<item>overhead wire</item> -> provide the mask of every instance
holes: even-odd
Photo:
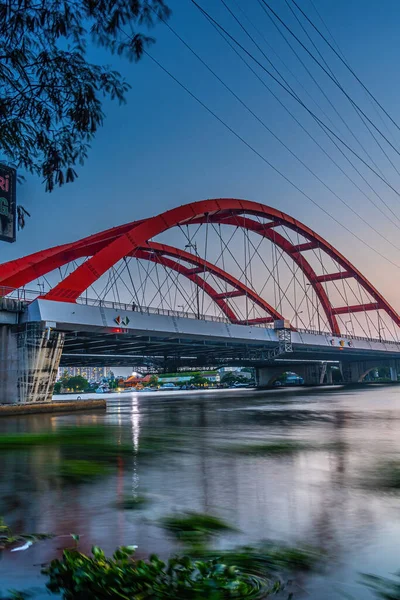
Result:
[[[358,108],[351,103],[352,108],[368,131],[371,136],[383,154],[397,174],[400,176],[400,172],[372,130],[364,117],[360,112]],[[331,68],[313,40],[290,4],[289,0],[285,0],[286,4],[298,23],[313,47],[320,57],[325,66],[329,71],[339,85],[340,85],[339,81]],[[377,169],[383,176],[383,173],[372,157],[354,134],[350,128],[350,132],[359,144],[360,146]],[[273,18],[267,13],[270,19]],[[259,4],[262,0],[258,0]],[[261,5],[264,9],[266,11],[263,5]]]
[[[348,70],[358,82],[370,97],[377,105],[388,118],[396,128],[400,131],[400,127],[398,123],[394,120],[388,112],[372,93],[368,88],[357,75],[345,59],[344,60],[318,28],[301,8],[295,0],[291,0],[315,30],[331,49]]]
[[[201,106],[247,147],[249,149],[301,194],[308,199],[325,214],[359,241],[390,264],[400,269],[400,265],[394,262],[364,240],[330,213],[316,201],[292,181],[285,175],[266,158],[211,109],[186,86],[181,82],[153,56],[145,49],[145,54],[166,74],[174,81]]]
[[[168,28],[180,41],[201,63],[217,80],[251,115],[299,162],[306,169],[331,193],[358,218],[379,236],[397,250],[400,250],[400,247],[392,242],[368,221],[354,209],[327,184],[280,138],[274,132],[222,79],[201,57],[180,35],[166,20],[164,22]],[[377,209],[377,204],[367,197]],[[220,0],[225,4],[224,0]]]
[[[347,98],[360,112],[393,150],[400,156],[400,151],[396,148],[379,128],[358,105],[346,91],[343,87],[329,72],[303,43],[293,31],[280,17],[271,7],[266,0],[260,0],[294,38],[312,59]]]
[[[328,131],[345,147],[355,156],[372,172],[382,181],[400,198],[400,192],[395,188],[384,178],[376,171],[356,152],[341,138],[330,128],[294,94],[281,83],[268,69],[237,40],[206,11],[194,0],[190,0],[200,11],[207,18],[212,22],[236,44],[240,48],[259,66],[283,89],[292,97],[319,123]]]
[[[398,225],[380,209],[376,203],[350,176],[340,165],[315,138],[309,131],[296,117],[293,113],[281,100],[245,59],[231,42],[224,35],[217,26],[204,15],[211,25],[239,58],[254,75],[258,80],[268,91],[280,105],[304,132],[329,159],[338,169],[363,195],[370,203],[374,205],[381,214],[393,225],[399,229]],[[400,222],[400,219],[378,192],[373,187],[338,145],[325,129],[321,126],[321,128],[338,150],[349,163],[368,186],[376,195],[382,203],[396,220]]]

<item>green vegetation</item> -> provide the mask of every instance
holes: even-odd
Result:
[[[101,548],[93,547],[91,558],[75,550],[65,550],[61,560],[53,560],[43,572],[50,578],[46,586],[51,593],[62,594],[63,600],[86,600],[91,597],[100,600],[134,599],[144,600],[221,600],[265,597],[268,592],[256,577],[241,573],[238,569],[215,560],[205,561],[194,561],[187,557],[172,558],[166,564],[153,554],[147,561],[133,559],[135,547],[125,547],[117,549],[112,558],[107,558]],[[280,584],[276,583],[275,589],[280,588]]]
[[[222,450],[222,451],[241,455],[278,456],[283,456],[293,454],[302,451],[339,451],[345,449],[345,444],[340,442],[335,442],[323,444],[312,444],[300,441],[279,440],[269,442],[249,443],[234,445],[228,445],[218,449]]]
[[[149,502],[148,496],[140,495],[134,496],[126,496],[120,500],[116,503],[117,508],[125,510],[138,510],[144,508]]]
[[[19,2],[1,2],[0,7],[0,79],[2,83],[0,149],[3,160],[25,171],[39,175],[50,191],[56,186],[73,181],[76,177],[75,167],[84,163],[96,132],[105,119],[103,101],[117,100],[121,104],[125,102],[129,86],[124,78],[107,64],[106,52],[135,61],[141,58],[147,46],[154,40],[139,29],[150,27],[161,19],[166,20],[171,13],[163,0],[129,1],[124,0],[82,1],[24,0],[23,5]],[[99,46],[104,64],[95,64],[89,61],[89,52],[93,58],[93,46]]]
[[[64,376],[57,382],[54,387],[54,393],[57,394],[63,391],[67,391],[82,392],[86,390],[90,387],[88,380],[80,375],[75,376]]]
[[[400,489],[400,461],[392,459],[381,462],[375,465],[373,469],[366,473],[363,484],[369,488],[395,491]]]
[[[49,539],[55,536],[52,534],[37,533],[23,534],[16,534],[12,531],[10,527],[5,524],[3,519],[4,518],[0,517],[0,551],[3,549],[8,548],[18,543],[22,543],[31,542],[32,544],[45,539]]]
[[[398,579],[392,579],[375,576],[375,575],[366,574],[362,574],[363,582],[366,586],[372,590],[377,597],[386,600],[400,600],[400,574],[396,572],[395,577]]]
[[[274,542],[265,542],[255,547],[246,547],[217,553],[216,551],[202,553],[203,557],[208,559],[215,558],[222,555],[223,562],[231,566],[233,564],[247,573],[262,575],[273,572],[281,573],[303,571],[311,571],[320,563],[323,555],[320,550],[310,547],[294,547]]]
[[[207,384],[209,384],[209,380],[206,378],[200,373],[194,373],[189,382],[189,385],[199,386],[203,386]]]
[[[211,515],[193,512],[190,512],[183,515],[175,515],[164,517],[161,521],[161,525],[175,537],[186,544],[193,545],[203,545],[214,535],[224,532],[235,531],[235,529],[227,523],[219,518]]]
[[[98,462],[80,459],[74,460],[62,460],[59,464],[57,470],[57,476],[66,481],[72,483],[79,483],[88,482],[92,480],[110,474],[110,468],[100,462]]]

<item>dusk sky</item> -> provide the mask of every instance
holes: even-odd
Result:
[[[399,311],[400,223],[392,214],[400,215],[400,198],[355,158],[348,156],[388,206],[389,210],[353,169],[302,108],[255,66],[256,71],[308,130],[376,204],[377,208],[334,166],[235,54],[189,0],[169,0],[173,13],[170,24],[251,109],[338,195],[393,244],[385,241],[347,208],[268,133],[184,46],[165,25],[159,23],[152,33],[158,41],[148,50],[167,69],[254,148],[339,221],[398,266],[391,264],[366,247],[284,180],[202,107],[146,56],[137,64],[131,64],[93,49],[90,60],[110,63],[124,74],[132,87],[125,106],[110,102],[105,105],[106,120],[95,141],[86,164],[79,168],[77,181],[48,194],[38,177],[29,176],[18,192],[18,200],[32,215],[14,245],[2,244],[2,262],[51,246],[68,242],[115,225],[152,215],[187,202],[214,197],[234,197],[256,200],[287,212],[310,226],[336,246],[379,288]],[[338,45],[359,77],[396,121],[400,124],[399,39],[400,3],[396,0],[313,0]],[[307,104],[322,118],[328,122],[321,108],[332,121],[330,125],[367,161],[373,160],[394,188],[400,190],[400,178],[343,95],[293,40],[296,50],[348,126],[344,124],[315,85],[255,0],[226,0],[228,4]],[[314,33],[313,37],[324,57],[346,90],[393,143],[399,147],[400,131],[375,109],[360,86]],[[218,0],[201,0],[200,4],[266,66],[267,62]],[[271,4],[303,40],[304,36],[284,1],[273,0]],[[300,4],[325,35],[329,36],[309,0],[299,0]],[[310,98],[277,59],[259,32],[302,83]],[[400,172],[400,157],[380,138],[381,145]],[[257,29],[257,33],[238,9],[238,3]]]

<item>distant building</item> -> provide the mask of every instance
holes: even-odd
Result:
[[[111,371],[111,367],[60,367],[58,370],[57,380],[65,376],[72,377],[80,375],[89,381],[100,382],[102,378],[107,378]]]

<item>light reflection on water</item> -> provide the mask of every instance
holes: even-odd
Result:
[[[39,432],[69,425],[107,424],[119,443],[132,443],[133,459],[119,458],[115,474],[94,483],[63,487],[50,476],[51,468],[63,454],[59,448],[35,448],[27,452],[1,452],[0,457],[0,513],[12,528],[19,532],[52,532],[62,535],[79,532],[84,552],[93,544],[101,545],[109,554],[119,544],[138,544],[141,555],[156,552],[164,556],[178,548],[156,523],[162,515],[188,510],[216,513],[240,530],[216,541],[216,547],[224,548],[271,539],[293,543],[308,543],[322,548],[329,557],[329,564],[324,573],[300,579],[296,597],[327,600],[342,598],[344,593],[357,599],[372,598],[358,583],[360,571],[386,575],[399,569],[398,542],[400,538],[400,496],[376,490],[365,490],[360,484],[361,475],[383,456],[400,457],[400,387],[383,386],[360,389],[281,390],[272,392],[252,391],[181,395],[125,395],[110,399],[107,414],[33,415],[0,420],[0,432]],[[37,565],[55,556],[67,538],[58,538],[34,546],[26,552],[4,554],[0,563],[0,593],[11,587],[19,589],[41,583]],[[283,438],[321,445],[327,443],[336,444],[329,448],[276,457],[238,455],[221,451],[227,444]],[[150,435],[160,440],[172,434],[181,440],[177,451],[157,454],[157,459],[143,460],[139,452],[141,440]],[[139,511],[117,511],[116,502],[126,494],[147,495],[151,502]]]

